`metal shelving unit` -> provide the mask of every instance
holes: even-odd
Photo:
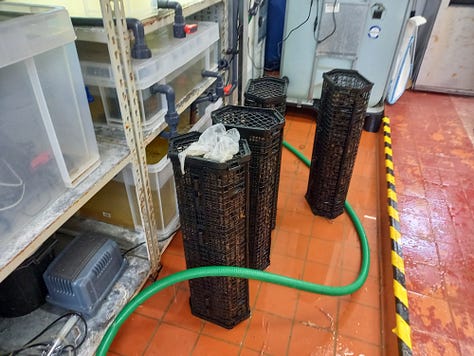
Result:
[[[184,97],[180,100],[176,102],[176,112],[179,114],[183,113],[189,106],[215,82],[215,78],[206,78],[199,86],[195,88]],[[149,144],[152,141],[167,127],[167,125],[163,118],[153,127],[144,131],[144,135],[145,145]]]
[[[56,201],[39,215],[30,225],[26,226],[15,236],[6,241],[2,241],[2,246],[9,246],[0,250],[0,282],[4,279],[27,258],[75,213],[84,204],[131,161],[130,151],[125,145],[109,143],[99,141],[99,149],[101,157],[101,164],[86,178],[74,188],[68,190]]]
[[[174,19],[174,13],[172,10],[164,9],[157,9],[155,16],[142,20],[145,30],[145,34],[155,31],[164,26],[172,24]],[[107,35],[104,28],[96,27],[76,27],[75,29],[78,40],[85,41],[90,41],[103,43],[107,43]],[[219,3],[223,2],[223,0],[181,0],[180,2],[182,6],[184,16],[187,17]]]
[[[96,41],[107,43],[111,59],[120,104],[123,127],[114,127],[97,126],[96,131],[101,159],[100,165],[75,187],[71,188],[49,207],[31,224],[9,241],[2,241],[2,246],[8,246],[0,251],[0,282],[4,279],[32,254],[53,234],[59,229],[84,230],[102,232],[114,236],[120,247],[125,250],[145,241],[144,245],[127,255],[129,265],[95,315],[87,319],[89,330],[86,341],[77,352],[82,355],[89,355],[93,354],[107,328],[121,309],[143,286],[149,276],[157,272],[161,254],[172,239],[162,242],[157,240],[150,186],[144,147],[166,128],[166,122],[161,122],[153,128],[144,132],[142,128],[134,80],[131,68],[129,33],[126,29],[122,0],[113,0],[114,6],[110,6],[109,0],[100,0],[105,28],[75,28],[78,40]],[[116,226],[75,216],[76,212],[128,164],[132,165],[143,231],[132,231]],[[25,316],[12,319],[0,318],[0,353],[20,347],[65,311],[48,304]],[[224,4],[221,11],[226,11],[226,0],[182,0],[184,16],[188,16],[219,3]],[[183,98],[177,105],[177,112],[181,113],[214,83],[214,78],[209,78]],[[173,12],[169,10],[159,10],[156,18],[144,20],[147,33],[173,22]],[[220,34],[226,38],[228,33]]]

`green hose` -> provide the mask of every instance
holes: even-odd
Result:
[[[194,268],[185,270],[175,273],[155,282],[146,288],[133,298],[121,311],[108,329],[99,346],[96,355],[99,356],[105,356],[112,342],[120,327],[135,310],[140,305],[158,292],[177,283],[188,280],[205,277],[216,277],[220,276],[252,279],[284,286],[304,291],[332,296],[339,296],[351,294],[358,290],[363,285],[367,278],[370,264],[370,258],[368,242],[365,232],[361,223],[354,211],[346,200],[345,208],[354,225],[359,237],[361,245],[362,259],[360,271],[359,275],[353,283],[345,286],[329,286],[316,284],[268,272],[239,267],[225,266],[210,266]],[[283,145],[293,153],[308,166],[310,166],[310,161],[291,145],[284,141]]]

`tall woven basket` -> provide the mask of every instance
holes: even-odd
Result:
[[[278,188],[282,135],[285,120],[276,110],[259,108],[230,105],[214,111],[211,115],[214,124],[221,123],[228,128],[237,128],[242,138],[246,139],[252,152],[250,166],[250,211],[249,234],[249,267],[262,270],[270,265],[270,252],[273,212],[276,206],[276,196],[275,192]]]
[[[356,71],[336,69],[323,74],[323,85],[320,106],[320,120],[315,134],[307,192],[305,196],[314,214],[332,219],[342,214],[357,153],[371,89],[373,85]]]
[[[248,83],[247,88],[244,94],[245,99],[244,106],[267,108],[273,109],[279,112],[284,117],[286,114],[286,102],[288,82],[288,78],[262,77],[263,78],[250,79]],[[272,214],[272,229],[274,229],[276,225],[277,206],[280,170],[280,166],[279,164],[275,178],[274,203]],[[278,163],[281,163],[281,149],[280,147]],[[283,126],[280,134],[282,142],[283,139]]]
[[[181,171],[178,154],[183,151],[192,143],[199,139],[201,133],[193,132],[171,139],[168,153],[173,165],[183,239],[186,264],[188,268],[204,266],[231,266],[248,267],[248,217],[249,171],[250,151],[246,141],[241,139],[239,152],[229,161],[220,163],[197,157],[186,157],[184,175]],[[196,316],[226,328],[231,328],[250,316],[248,280],[229,277],[207,277],[189,281],[191,312]]]

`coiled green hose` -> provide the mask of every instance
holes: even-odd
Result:
[[[205,277],[216,277],[220,276],[252,279],[284,286],[304,291],[332,296],[339,296],[351,294],[358,290],[363,285],[367,278],[370,264],[370,257],[368,241],[363,226],[352,208],[346,200],[345,208],[358,234],[361,243],[362,261],[359,275],[353,283],[343,286],[329,286],[312,283],[276,274],[247,268],[227,266],[208,266],[189,269],[175,273],[155,282],[146,288],[132,299],[121,311],[108,329],[99,346],[96,355],[99,356],[105,356],[112,342],[120,327],[138,306],[157,293],[162,290],[177,283],[188,280]],[[311,162],[301,153],[285,141],[282,144],[293,153],[309,167]]]

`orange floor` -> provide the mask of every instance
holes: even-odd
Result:
[[[377,217],[378,213],[376,163],[377,134],[363,133],[348,199],[360,217],[367,233],[372,253],[372,261],[368,280],[361,290],[351,296],[333,297],[317,295],[259,282],[250,281],[250,293],[251,317],[230,331],[201,320],[191,315],[188,302],[189,294],[187,282],[156,295],[137,310],[122,328],[110,350],[112,355],[287,355],[332,355],[348,353],[355,350],[364,355],[379,355],[381,351],[381,331],[379,287],[379,271],[377,257]],[[347,215],[343,215],[331,221],[312,214],[304,198],[306,192],[309,169],[288,151],[283,150],[278,207],[277,225],[272,237],[271,265],[269,271],[326,285],[343,285],[352,282],[359,272],[360,254],[358,238]],[[310,157],[315,129],[315,124],[311,117],[299,117],[289,113],[285,128],[285,139]],[[162,257],[163,268],[159,278],[185,268],[184,254],[181,237],[179,233]]]
[[[392,120],[392,138],[401,224],[404,234],[402,242],[405,257],[414,355],[474,355],[474,292],[471,288],[473,279],[471,272],[474,262],[474,241],[468,232],[474,232],[473,215],[474,207],[469,198],[473,196],[474,150],[459,119],[459,115],[473,115],[474,100],[442,95],[407,92],[396,105],[386,108]],[[326,297],[252,281],[250,287],[251,317],[230,331],[201,320],[191,315],[188,302],[189,292],[186,282],[156,295],[139,308],[123,326],[109,350],[112,355],[382,355],[382,342],[378,222],[380,209],[386,209],[385,202],[379,206],[378,195],[377,160],[378,134],[363,132],[348,198],[365,227],[371,249],[372,262],[367,282],[360,291],[346,297]],[[277,226],[272,237],[272,250],[270,271],[322,284],[339,285],[351,282],[357,274],[360,262],[359,245],[355,231],[346,214],[331,221],[312,215],[303,196],[306,190],[309,169],[284,149],[283,154],[278,209]],[[315,125],[308,116],[289,114],[285,130],[285,139],[310,157]],[[162,257],[163,268],[159,278],[185,268],[182,240],[179,233]]]

